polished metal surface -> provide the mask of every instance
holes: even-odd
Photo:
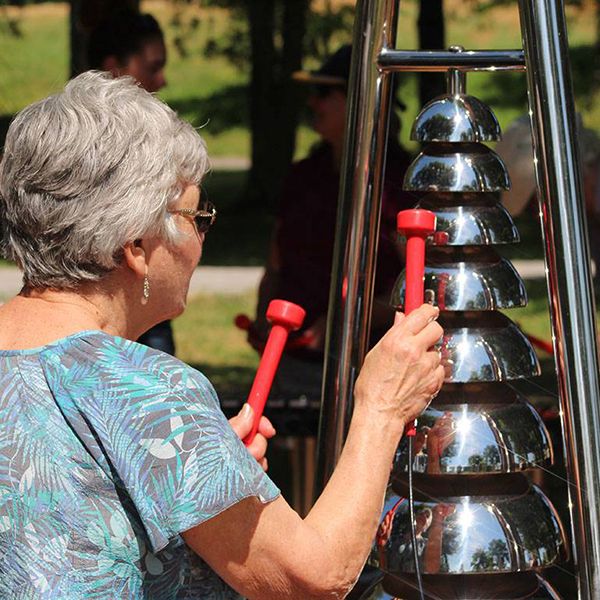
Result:
[[[380,71],[377,66],[377,58],[384,49],[394,43],[396,36],[398,2],[394,0],[365,1],[357,2],[345,139],[342,166],[326,336],[321,419],[319,428],[316,491],[322,490],[330,476],[340,455],[352,412],[352,403],[355,378],[366,353],[372,303],[374,271],[378,241],[383,173],[385,169],[385,152],[391,95],[391,76]]]
[[[522,398],[510,392],[506,402],[487,402],[485,386],[480,386],[479,395],[473,395],[470,403],[448,404],[441,398],[435,402],[419,417],[414,445],[413,472],[431,475],[469,475],[487,473],[512,473],[534,468],[548,468],[552,462],[552,446],[547,430],[537,412]],[[404,475],[408,470],[408,442],[404,437],[397,451],[394,463],[394,476]]]
[[[378,584],[374,589],[370,590],[361,596],[360,596],[359,600],[401,600],[395,596],[387,593],[384,588],[382,584]]]
[[[427,104],[421,111],[414,122],[410,139],[421,142],[477,142],[496,141],[501,138],[500,126],[495,116],[488,106],[475,97],[464,94],[455,94],[436,98]]]
[[[423,574],[474,574],[511,573],[535,570],[553,565],[565,556],[564,536],[558,516],[548,499],[535,485],[522,494],[514,495],[449,497],[425,501],[415,501],[416,549]],[[390,490],[387,496],[370,563],[387,573],[400,575],[414,572],[413,547],[410,529],[408,502]]]
[[[517,243],[520,239],[518,231],[509,213],[498,200],[495,194],[486,195],[480,194],[462,194],[457,198],[452,198],[453,194],[432,194],[425,197],[418,203],[418,207],[432,211],[436,214],[438,235],[435,243],[442,245],[465,246],[496,245]]]
[[[523,281],[511,263],[488,248],[467,251],[463,249],[439,249],[428,251],[428,261],[425,267],[425,289],[433,291],[432,301],[443,311],[486,311],[527,306],[527,295]],[[404,270],[399,276],[393,289],[390,302],[392,306],[402,308],[404,304],[406,275]]]
[[[395,70],[454,70],[458,84],[465,71],[481,69],[523,69],[525,62],[521,51],[489,53],[466,52],[428,53],[389,50],[395,38],[398,3],[391,0],[358,0],[347,134],[344,155],[328,325],[317,488],[322,490],[338,459],[351,413],[354,380],[364,358],[372,301],[373,269],[376,251],[386,129],[389,107],[389,74]],[[553,308],[555,331],[566,339],[557,344],[559,365],[563,372],[561,393],[570,395],[562,404],[567,432],[568,459],[573,490],[574,530],[583,583],[581,598],[596,598],[599,559],[597,518],[600,413],[596,358],[589,362],[586,352],[593,344],[593,332],[584,343],[576,338],[591,332],[571,325],[589,317],[585,303],[571,302],[572,297],[587,294],[586,289],[558,293],[556,285],[566,283],[561,270],[583,265],[583,276],[570,277],[572,286],[589,283],[586,251],[579,252],[580,216],[565,205],[568,194],[559,193],[555,210],[550,205],[550,191],[557,178],[574,202],[580,202],[571,160],[573,146],[568,122],[573,116],[569,89],[565,90],[561,60],[567,60],[566,34],[561,0],[519,0],[524,23],[532,108],[538,123],[536,143],[555,157],[537,169],[546,201],[547,236],[558,234],[558,249],[548,257],[555,279],[551,286],[562,305]],[[428,488],[438,499],[423,495],[417,502],[417,540],[411,540],[406,503],[390,495],[378,539],[376,559],[387,571],[400,577],[414,572],[413,551],[420,557],[426,585],[433,581],[442,586],[451,578],[460,585],[470,578],[487,591],[495,576],[508,583],[489,592],[489,597],[508,598],[499,592],[521,576],[534,577],[534,571],[557,562],[564,549],[564,533],[551,505],[536,487],[523,494],[527,478],[519,472],[533,464],[542,452],[536,446],[524,461],[471,459],[469,476],[427,471],[432,462],[427,455],[424,472],[417,473],[417,482],[447,480],[461,484],[459,492]],[[445,312],[440,319],[445,331],[441,348],[449,382],[498,382],[537,375],[540,369],[531,345],[511,321],[498,312]],[[491,150],[477,143],[440,143],[425,148],[406,178],[412,191],[460,194],[499,192],[510,185],[503,164]],[[501,402],[487,402],[480,397],[463,403],[477,427],[491,439],[501,420]],[[440,399],[433,407],[439,407],[446,431],[453,430],[449,422],[460,417],[446,407],[460,405]],[[574,394],[581,389],[586,412],[578,405]],[[575,226],[575,242],[565,242],[566,232]],[[422,429],[424,447],[436,435]],[[545,60],[535,56],[538,43],[546,53]],[[585,357],[573,363],[571,353],[581,352]],[[508,436],[509,423],[496,433]],[[498,62],[482,64],[484,54]],[[522,419],[532,427],[531,413]],[[587,382],[585,368],[594,371]],[[502,448],[519,448],[513,441]],[[584,448],[585,460],[576,455]],[[491,486],[478,491],[477,484]],[[538,442],[543,433],[535,430]]]
[[[510,181],[504,164],[497,154],[486,146],[479,144],[429,144],[415,159],[408,168],[404,182],[404,189],[411,191],[436,192],[495,192],[510,189]]]
[[[447,374],[446,381],[460,383],[480,381],[497,382],[532,377],[540,374],[539,362],[531,344],[521,331],[508,317],[496,312],[486,313],[469,312],[467,313],[441,313],[439,320],[444,330],[441,346],[441,351]]]
[[[522,49],[508,50],[465,50],[459,54],[451,51],[428,51],[384,49],[378,57],[379,67],[384,71],[397,72],[416,71],[443,72],[453,68],[468,71],[493,71],[506,70],[521,71],[525,70],[525,61]]]
[[[528,573],[528,579],[535,590],[528,589],[519,582],[521,589],[514,582],[514,576],[506,574],[478,575],[471,574],[459,576],[453,575],[434,575],[425,577],[424,588],[427,600],[567,600],[560,596],[553,586],[538,575]],[[351,595],[352,600],[420,600],[414,581],[409,577],[403,576],[401,581],[391,576],[386,576],[382,581],[358,596]]]
[[[600,404],[599,365],[597,352],[594,303],[584,210],[583,180],[579,161],[573,89],[570,77],[568,38],[563,3],[552,0],[520,0],[519,4],[527,63],[537,67],[527,70],[531,108],[536,172],[544,232],[552,320],[568,477],[569,504],[579,583],[579,597],[588,600],[600,599]]]

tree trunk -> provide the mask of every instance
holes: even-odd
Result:
[[[72,77],[88,69],[87,54],[87,46],[90,31],[113,12],[127,8],[139,11],[140,0],[70,0],[70,76]]]
[[[269,172],[272,153],[271,141],[276,124],[271,111],[274,72],[276,67],[275,60],[276,55],[274,43],[275,25],[275,0],[248,0],[247,8],[250,27],[251,51],[250,111],[251,147],[251,167],[247,184],[247,197],[251,205],[255,203],[263,204],[269,200],[271,176]]]
[[[595,8],[596,30],[596,39],[595,43],[597,52],[600,51],[600,0],[595,0]]]
[[[445,48],[445,31],[443,7],[443,0],[420,0],[420,8],[418,22],[419,48],[423,50],[440,50]],[[445,92],[446,88],[445,78],[443,74],[439,74],[421,73],[419,80],[419,95],[421,107],[432,98]]]
[[[282,181],[292,159],[295,145],[295,134],[299,111],[298,92],[290,75],[301,66],[302,54],[302,42],[304,37],[309,0],[297,0],[291,3],[280,0],[248,0],[246,6],[250,27],[252,67],[251,72],[250,96],[251,156],[252,164],[248,180],[247,198],[251,207],[256,203],[274,208],[280,193]],[[280,50],[275,47],[275,37],[281,37],[282,43]]]
[[[282,25],[283,41],[280,80],[277,85],[281,95],[274,93],[273,100],[277,108],[279,126],[274,132],[276,136],[273,147],[277,149],[272,155],[275,160],[273,166],[273,195],[269,205],[273,207],[280,194],[283,180],[288,170],[295,151],[296,133],[300,113],[303,107],[303,95],[297,82],[293,81],[292,74],[302,68],[303,47],[309,0],[297,0],[293,2],[282,1],[284,8]]]

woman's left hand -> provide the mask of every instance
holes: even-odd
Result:
[[[268,463],[265,456],[267,448],[267,440],[271,438],[275,435],[276,431],[272,424],[266,417],[262,416],[259,423],[258,432],[253,441],[247,448],[250,453],[257,461],[266,472],[268,468]],[[229,420],[230,425],[236,434],[243,440],[250,432],[252,428],[254,416],[252,407],[246,403],[237,415]]]

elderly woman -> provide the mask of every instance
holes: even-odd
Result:
[[[193,128],[131,80],[87,72],[68,83],[63,92],[32,105],[19,114],[10,127],[0,171],[3,252],[23,269],[24,286],[19,295],[0,308],[0,592],[2,598],[210,598],[305,599],[344,596],[358,576],[375,534],[393,454],[407,422],[421,412],[442,383],[443,371],[433,345],[441,333],[435,308],[425,305],[408,316],[398,315],[395,324],[368,356],[356,384],[354,411],[346,445],[334,475],[309,515],[302,520],[288,505],[221,413],[215,392],[204,376],[172,357],[132,341],[156,322],[179,315],[184,310],[190,277],[199,260],[214,210],[201,202],[198,186],[208,164],[204,144]],[[237,425],[239,436],[246,434],[249,408],[244,410]],[[262,444],[253,449],[260,460],[270,428],[263,423]]]

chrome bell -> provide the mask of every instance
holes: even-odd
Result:
[[[505,165],[497,154],[486,146],[479,144],[445,144],[429,144],[417,157],[408,168],[405,176],[403,188],[409,191],[438,192],[497,192],[510,189],[510,182]]]
[[[437,220],[437,235],[434,239],[434,244],[453,246],[472,246],[510,244],[519,242],[520,236],[511,216],[500,202],[496,194],[460,194],[458,198],[449,193],[428,195],[418,203],[417,208],[429,210],[435,213]]]
[[[466,74],[458,69],[450,69],[447,74],[448,93],[432,100],[423,107],[416,119],[411,132],[411,140],[423,142],[452,142],[456,143],[498,141],[501,137],[500,126],[494,114],[488,106],[475,97],[466,94]],[[450,52],[461,53],[466,50],[461,46],[455,45],[449,48]]]
[[[463,576],[447,575],[423,576],[423,587],[427,600],[496,600],[500,597],[504,600],[564,600],[553,587],[538,574],[526,573],[524,578],[516,575],[496,574],[478,575],[470,574]],[[352,593],[352,600],[420,600],[418,585],[414,577],[404,575],[400,578],[391,576],[384,577],[382,582],[357,597]]]
[[[520,495],[464,496],[414,502],[416,538],[415,544],[421,571],[425,575],[445,574],[449,575],[515,573],[536,570],[553,565],[566,556],[564,534],[557,513],[541,490],[534,485]],[[391,491],[387,496],[372,556],[371,563],[385,573],[401,576],[415,571],[413,545],[408,502]]]
[[[534,468],[547,468],[551,466],[553,458],[551,441],[545,425],[536,411],[517,391],[505,384],[464,384],[468,392],[460,394],[441,393],[431,406],[419,417],[413,449],[413,472],[430,475],[475,475],[495,473],[512,473]],[[408,471],[408,441],[405,437],[397,449],[393,470],[395,477],[403,477]],[[472,398],[469,402],[454,402],[462,396]]]
[[[508,308],[523,307],[527,305],[527,296],[524,284],[518,273],[509,261],[503,258],[489,248],[475,250],[451,249],[446,250],[441,248],[434,252],[430,251],[428,255],[428,262],[425,268],[425,289],[433,291],[433,301],[442,311],[489,311]],[[398,277],[392,292],[391,304],[396,307],[403,307],[405,292],[405,270]]]
[[[441,346],[442,357],[446,370],[446,382],[460,383],[475,382],[497,382],[532,377],[540,374],[540,366],[535,352],[529,340],[509,318],[498,312],[476,312],[454,313],[441,313],[439,320],[444,330]]]
[[[422,142],[452,142],[457,143],[498,141],[501,137],[500,126],[494,114],[488,106],[475,97],[464,94],[446,95],[434,99],[425,105],[415,120],[411,133],[411,140]]]

